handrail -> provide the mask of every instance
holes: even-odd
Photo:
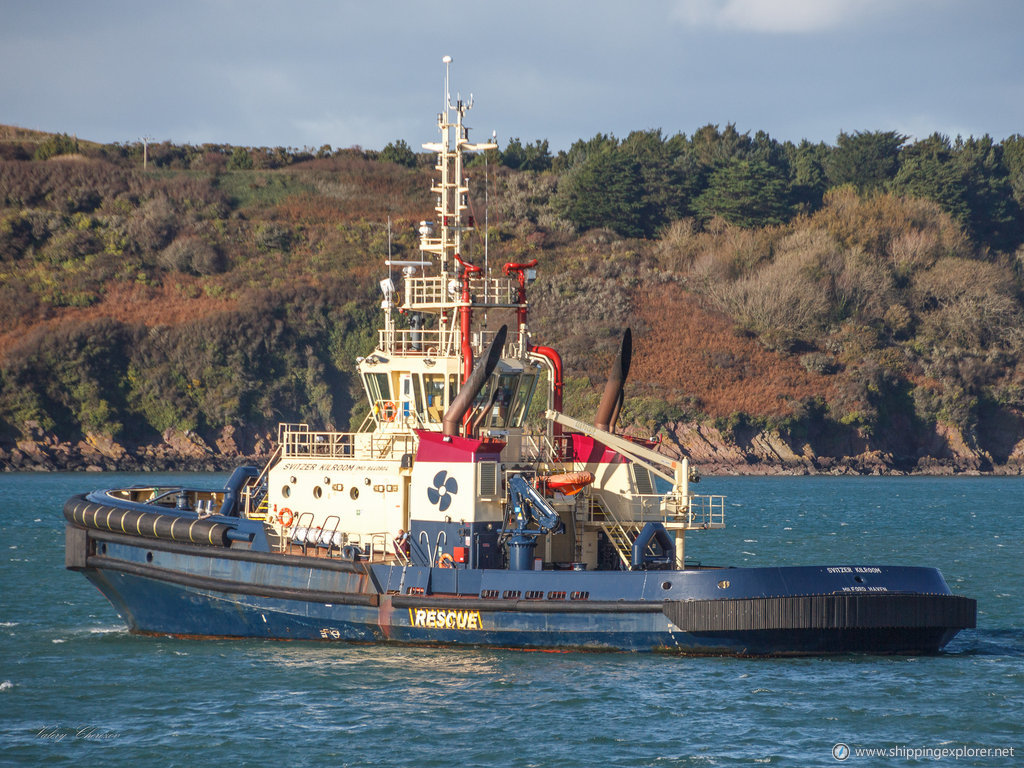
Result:
[[[286,440],[282,442],[282,458],[348,459],[357,458],[387,459],[411,452],[415,445],[416,434],[397,431],[384,433],[366,432],[355,433],[302,431],[297,433],[285,433]]]
[[[436,558],[441,549],[441,547],[447,544],[447,536],[445,531],[439,530],[435,539],[434,557]],[[433,557],[431,560],[431,566],[436,565]]]
[[[239,493],[244,500],[243,509],[243,516],[248,519],[253,512],[251,507],[252,503],[253,491],[261,486],[275,462],[280,457],[282,450],[282,445],[280,441],[265,464],[263,469],[259,475],[255,478],[249,478]],[[257,504],[257,513],[259,508],[259,504]],[[264,502],[267,500],[264,495]]]
[[[285,530],[285,537],[292,543],[296,543],[301,546],[303,554],[307,553],[309,543],[309,535],[315,520],[313,512],[306,512],[300,512],[295,521],[294,529],[290,531]],[[304,523],[302,522],[308,518],[308,522]]]
[[[342,540],[345,536],[342,532],[340,536],[338,529],[341,523],[340,515],[328,515],[323,521],[321,526],[317,528],[316,547],[328,549],[328,553],[334,549],[340,549],[342,545]],[[328,526],[333,519],[335,525],[328,531]]]
[[[600,503],[595,504],[596,499],[591,498],[591,502],[589,506],[589,515],[592,521],[601,525],[622,563],[628,568],[631,561],[631,552],[632,540],[625,524],[621,521],[613,510]],[[599,507],[605,519],[599,521],[595,519],[595,507]],[[637,523],[629,523],[631,528],[636,529],[634,533],[638,531]]]
[[[370,546],[370,562],[376,562],[375,556],[378,551],[378,547],[377,542],[380,542],[379,550],[381,554],[381,559],[386,560],[389,554],[392,552],[401,565],[410,565],[411,562],[408,556],[397,544],[391,534],[384,532],[379,532],[370,534],[371,539]]]
[[[609,519],[620,526],[635,525],[651,522],[660,522],[672,528],[682,528],[687,530],[710,529],[720,529],[725,527],[724,495],[691,495],[689,506],[679,512],[673,503],[673,494],[668,494],[632,494],[630,506],[635,510],[639,506],[639,514],[621,518],[614,510],[603,504],[599,507],[605,516],[604,520],[597,519],[594,514],[594,505],[589,508],[587,522],[594,523],[605,523]]]
[[[425,530],[420,530],[417,539],[418,546],[425,548],[428,556],[428,561],[430,565],[433,565],[434,559],[434,553],[431,549],[429,535]],[[424,544],[424,538],[425,540],[425,547]]]
[[[446,306],[451,307],[461,306],[465,303],[459,291],[451,292],[450,287],[452,276],[440,276],[412,277],[406,280],[403,309]],[[519,307],[518,280],[503,276],[496,277],[469,277],[468,287],[472,297],[471,302],[474,306]]]

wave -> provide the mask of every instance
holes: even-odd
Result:
[[[945,653],[954,656],[967,655],[994,656],[1024,657],[1024,629],[1009,628],[1005,629],[987,629],[963,630],[947,647]]]

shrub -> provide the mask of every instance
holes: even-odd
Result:
[[[181,272],[193,272],[200,275],[209,275],[223,272],[226,262],[222,255],[203,238],[193,235],[179,236],[159,254],[157,261],[159,265],[166,269]]]
[[[33,243],[32,228],[31,224],[24,216],[16,214],[0,219],[0,261],[15,261],[24,257],[28,249]]]
[[[806,254],[797,254],[791,258],[781,258],[748,276],[713,290],[713,295],[719,307],[739,322],[742,327],[758,335],[763,343],[771,349],[789,349],[800,343],[809,343],[821,333],[829,316],[831,307],[826,294],[814,276],[815,260]]]
[[[156,253],[168,245],[175,236],[179,223],[179,218],[171,201],[162,195],[148,201],[130,218],[126,226],[126,234],[134,252],[143,255]]]
[[[800,356],[799,361],[802,366],[809,372],[824,375],[834,374],[839,368],[835,359],[829,354],[818,352],[812,352]]]
[[[292,233],[289,228],[273,222],[268,222],[258,226],[255,231],[254,236],[256,247],[263,251],[287,251],[291,245]]]
[[[227,162],[227,170],[251,170],[253,166],[253,161],[247,149],[243,147],[239,146],[234,148],[230,157]]]
[[[417,161],[416,155],[404,140],[400,139],[385,146],[378,157],[382,161],[389,162],[412,168],[416,167]]]
[[[916,275],[912,285],[912,294],[921,317],[918,335],[921,341],[940,347],[949,346],[986,349],[993,344],[1018,351],[1022,342],[1022,313],[1012,273],[1006,267],[959,258],[946,258],[938,261],[935,266]]]
[[[45,160],[59,155],[76,154],[79,152],[78,139],[63,133],[51,135],[41,143],[34,153],[34,160]]]

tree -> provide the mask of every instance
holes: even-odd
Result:
[[[957,140],[954,162],[964,176],[965,198],[969,212],[968,229],[973,236],[997,249],[1007,251],[1012,250],[1024,240],[1024,220],[1020,207],[1014,198],[1008,170],[1003,162],[1001,147],[993,142],[989,135],[976,139],[972,137],[965,141]]]
[[[854,184],[861,192],[879,188],[894,178],[898,170],[900,149],[908,137],[893,131],[884,132],[876,131],[871,132],[859,131],[852,134],[840,133],[837,139],[837,145],[828,158],[825,168],[827,176],[832,185]]]
[[[937,133],[902,150],[901,155],[901,167],[891,185],[894,192],[904,195],[929,199],[936,202],[965,228],[969,225],[970,213],[965,194],[965,179],[962,170],[952,163],[952,149],[947,137]]]
[[[1016,201],[1024,209],[1024,135],[1016,134],[1005,139],[1002,143],[1003,160],[1009,174],[1010,182]]]
[[[689,216],[692,198],[696,195],[702,176],[685,141],[669,143],[664,140],[660,130],[635,131],[628,136],[615,151],[630,160],[638,168],[642,181],[642,187],[640,191],[641,205],[639,225],[647,236],[652,236],[661,228],[672,221]]]
[[[233,149],[232,153],[227,165],[229,170],[251,170],[253,166],[252,158],[246,148],[239,146]]]
[[[788,183],[781,171],[760,160],[734,160],[712,172],[707,187],[696,199],[694,204],[697,212],[704,220],[719,216],[732,223],[744,227],[763,226],[783,223],[793,216]]]
[[[788,175],[790,171],[789,164],[789,154],[786,146],[774,139],[765,131],[759,130],[755,135],[747,157],[752,160],[761,160],[772,166],[778,168]]]
[[[734,124],[729,123],[724,131],[719,131],[718,126],[713,124],[709,124],[697,130],[691,138],[691,144],[698,162],[703,165],[715,167],[734,160],[746,158],[753,145],[748,133],[740,134],[736,129]]]
[[[614,136],[599,133],[590,139],[585,141],[581,139],[573,143],[568,152],[561,151],[553,163],[553,170],[560,172],[569,171],[584,163],[593,156],[603,151],[615,149],[620,144]]]
[[[403,139],[399,139],[394,142],[390,143],[384,147],[380,154],[379,159],[382,161],[389,162],[412,168],[416,166],[416,156],[408,144]]]
[[[518,137],[509,140],[507,147],[501,154],[501,163],[514,170],[541,171],[551,169],[552,161],[549,149],[549,144],[547,140],[536,140],[533,144],[523,145]]]
[[[791,194],[793,203],[808,213],[820,209],[828,185],[824,169],[825,162],[829,152],[829,147],[823,143],[812,144],[804,138],[798,146],[786,144],[789,155],[790,181]]]
[[[562,215],[581,229],[608,227],[624,237],[642,237],[645,233],[643,222],[642,177],[637,163],[627,156],[611,149],[606,149],[592,156],[562,179],[554,203]]]

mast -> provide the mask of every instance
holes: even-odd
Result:
[[[438,140],[422,144],[422,148],[437,154],[430,188],[435,220],[419,222],[419,257],[406,260],[387,259],[388,277],[380,282],[385,317],[376,352],[358,363],[371,404],[394,410],[382,393],[386,389],[405,404],[403,412],[406,420],[414,409],[416,424],[437,425],[437,403],[450,404],[468,380],[477,360],[499,335],[474,322],[474,310],[506,309],[515,312],[516,326],[507,337],[503,332],[497,353],[499,360],[491,398],[511,399],[519,390],[520,374],[541,366],[535,348],[530,345],[526,317],[526,284],[535,274],[535,260],[524,264],[507,264],[492,277],[464,252],[475,223],[469,214],[469,182],[465,168],[465,153],[497,149],[496,140],[471,144],[465,118],[474,101],[450,96],[450,56],[445,56],[444,104],[437,116]],[[408,319],[408,329],[393,314],[396,310]],[[467,434],[475,428],[468,422],[473,412],[465,411]],[[392,429],[397,421],[389,419],[383,428]],[[401,281],[394,279],[394,269],[401,269]],[[478,417],[486,411],[485,405],[477,405]],[[520,410],[517,419],[520,425],[525,411]],[[533,378],[527,398],[532,398]],[[379,378],[385,372],[390,379]]]
[[[469,180],[464,175],[464,151],[478,152],[498,148],[495,142],[474,144],[469,142],[468,129],[464,123],[465,114],[472,108],[472,95],[467,103],[457,96],[453,102],[450,92],[450,65],[453,60],[451,56],[445,56],[444,110],[437,115],[437,124],[442,140],[422,144],[422,148],[438,153],[435,168],[440,175],[430,188],[435,197],[435,210],[439,231],[428,221],[420,225],[420,249],[426,259],[429,254],[437,259],[437,290],[432,292],[440,312],[438,326],[441,339],[448,340],[452,353],[456,337],[463,367],[462,380],[466,381],[473,366],[472,309],[476,304],[472,297],[471,282],[481,274],[481,268],[462,260],[464,235],[473,228],[473,221],[465,222],[464,215],[468,207]],[[415,281],[407,280],[411,288],[416,289]]]

